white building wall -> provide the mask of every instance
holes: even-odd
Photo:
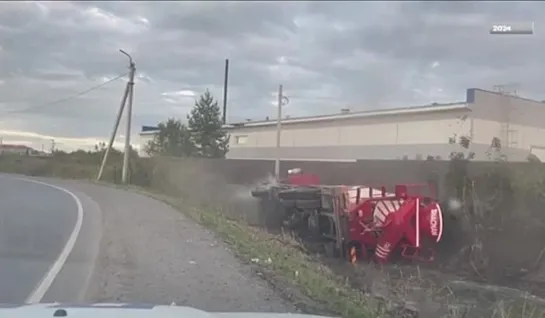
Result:
[[[528,126],[516,125],[511,124],[509,128],[513,130],[511,133],[510,138],[511,146],[524,149],[530,149],[534,147],[545,148],[545,129],[541,128]]]
[[[386,159],[397,159],[406,155],[412,158],[416,156],[406,152],[415,152],[425,158],[428,154],[445,156],[449,138],[455,135],[470,135],[471,126],[467,111],[443,112],[437,111],[432,113],[375,117],[369,118],[334,120],[323,122],[288,124],[283,125],[281,136],[281,148],[287,159],[296,157],[301,159],[316,159],[336,156],[340,159],[349,159],[350,155],[354,159],[366,159],[362,156],[372,155],[380,157],[382,152]],[[276,142],[276,125],[270,125],[263,127],[248,127],[231,129],[231,142],[228,157],[235,158],[261,158],[265,159],[274,157]],[[415,149],[400,149],[396,155],[396,148],[387,149],[378,149],[385,146],[409,146],[418,145]],[[443,149],[437,151],[432,149],[434,145],[438,145]]]
[[[148,156],[145,152],[144,150],[148,142],[152,141],[155,135],[155,133],[153,132],[148,132],[144,133],[140,133],[139,138],[139,143],[138,141],[139,148],[138,150],[139,156],[143,157],[147,157]]]
[[[299,124],[283,125],[281,133],[281,147],[343,146],[364,145],[428,144],[445,143],[455,134],[470,134],[470,121],[459,119],[463,114],[443,114],[442,113],[424,116],[400,116],[394,120],[390,118],[327,122],[307,124]],[[266,127],[251,127],[231,130],[231,140],[230,147],[234,148],[243,147],[276,147],[276,126],[268,126]]]
[[[484,145],[490,146],[493,137],[501,139],[502,150],[502,154],[506,154],[509,161],[525,161],[530,151],[539,152],[538,148],[545,147],[545,138],[543,138],[545,131],[545,103],[543,102],[477,89],[469,89],[467,92],[467,102],[472,105],[472,112],[474,119],[474,140]]]
[[[539,149],[545,148],[545,129],[541,128],[516,124],[509,124],[509,130],[511,130],[509,138],[509,145],[502,144],[503,151],[510,156],[509,159],[517,161],[524,160],[530,152],[539,152]],[[477,143],[490,146],[493,138],[501,138],[502,134],[502,123],[490,120],[478,119],[474,119],[474,142]]]
[[[501,124],[497,121],[478,119],[474,119],[473,138],[473,142],[481,144],[491,145],[492,141],[494,137],[500,137]]]

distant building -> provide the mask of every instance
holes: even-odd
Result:
[[[466,101],[447,104],[435,104],[424,106],[379,110],[350,112],[347,108],[336,114],[286,119],[282,120],[280,159],[326,161],[351,161],[359,159],[416,159],[432,157],[436,159],[447,159],[450,153],[458,148],[448,143],[450,138],[457,136],[466,136],[472,139],[471,150],[476,153],[475,160],[489,160],[487,153],[490,149],[494,138],[499,139],[503,154],[511,161],[525,161],[532,152],[545,163],[545,103],[495,92],[478,89],[467,89]],[[276,157],[276,120],[235,123],[226,126],[231,136],[228,158],[235,159],[271,159]]]
[[[139,142],[139,155],[144,157],[148,155],[144,152],[145,147],[149,142],[153,140],[159,129],[157,126],[142,126],[141,131],[139,134],[140,139]]]
[[[27,155],[31,155],[37,152],[33,149],[29,147],[24,145],[8,144],[0,144],[0,154],[8,154]]]
[[[472,88],[467,90],[465,101],[446,104],[434,104],[423,106],[380,110],[358,111],[343,110],[336,114],[284,119],[282,123],[280,157],[287,160],[340,161],[353,161],[359,159],[381,159],[390,160],[400,159],[419,160],[428,158],[447,159],[450,153],[461,149],[449,143],[449,139],[456,136],[467,136],[472,140],[470,150],[476,153],[475,160],[491,160],[487,154],[492,148],[493,141],[499,141],[501,152],[510,161],[526,161],[531,152],[545,163],[545,103],[485,90]],[[225,126],[230,134],[230,150],[226,157],[230,159],[272,159],[276,157],[276,119],[261,121],[249,121],[229,124]],[[141,137],[149,138],[154,132],[142,132]]]

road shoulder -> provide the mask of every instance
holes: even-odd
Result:
[[[174,302],[179,305],[187,305],[209,311],[221,311],[296,312],[295,307],[285,300],[264,281],[257,276],[250,266],[241,263],[227,247],[224,243],[216,239],[214,234],[164,203],[133,192],[95,185],[75,182],[66,187],[83,192],[99,204],[102,212],[102,237],[99,255],[86,300],[93,302],[140,302],[160,304],[167,304]]]

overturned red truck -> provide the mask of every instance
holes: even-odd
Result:
[[[443,231],[443,216],[441,208],[435,197],[433,186],[426,184],[399,184],[394,186],[393,191],[388,192],[386,186],[373,187],[369,186],[328,186],[320,184],[320,178],[316,175],[303,172],[299,169],[291,169],[287,179],[271,184],[264,184],[252,190],[252,195],[261,201],[262,211],[267,218],[269,226],[286,226],[294,230],[306,239],[319,240],[324,246],[327,254],[348,258],[352,263],[360,258],[367,259],[371,258],[380,263],[386,263],[393,257],[400,256],[407,259],[429,262],[434,260],[435,253],[434,246],[441,240]]]

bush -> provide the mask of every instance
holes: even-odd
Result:
[[[448,257],[447,263],[454,268],[467,270],[474,279],[479,279],[498,284],[506,283],[531,274],[536,270],[539,264],[545,238],[545,217],[541,208],[545,202],[545,173],[544,166],[538,163],[512,163],[506,162],[499,149],[492,149],[496,159],[495,163],[485,171],[472,171],[471,153],[463,151],[451,154],[450,166],[446,177],[447,189],[450,198],[455,198],[461,202],[461,209],[449,213],[448,243],[455,246],[449,250],[459,250],[454,256]],[[470,143],[465,140],[462,149],[469,149]]]

